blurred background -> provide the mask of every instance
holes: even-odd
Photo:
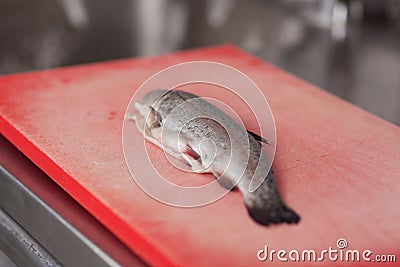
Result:
[[[4,74],[129,57],[155,55],[179,50],[226,43],[231,43],[292,73],[395,124],[400,125],[400,0],[201,0],[0,0],[0,74]]]
[[[5,74],[121,58],[154,55],[204,46],[231,43],[352,103],[400,126],[400,0],[113,0],[0,0],[0,74]],[[0,250],[0,266],[14,266],[8,258]]]

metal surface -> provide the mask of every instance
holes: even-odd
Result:
[[[0,135],[0,138],[0,201],[0,208],[6,210],[25,230],[19,228],[4,214],[0,219],[1,247],[18,265],[31,266],[47,266],[57,262],[40,247],[44,246],[64,266],[117,266],[121,264],[125,266],[144,266],[143,262],[132,253],[96,221],[50,179]],[[18,179],[8,171],[4,167],[18,175]]]
[[[148,263],[157,266],[223,266],[247,266],[259,264],[256,253],[266,245],[274,249],[313,249],[321,251],[334,246],[339,237],[347,238],[351,248],[369,249],[375,253],[395,253],[400,242],[398,203],[400,199],[400,187],[392,185],[400,184],[400,128],[368,113],[231,46],[222,46],[150,58],[144,58],[109,62],[0,77],[0,131],[7,138],[122,241]],[[167,206],[151,198],[142,191],[129,174],[122,151],[121,130],[125,109],[135,89],[146,79],[157,71],[174,64],[196,60],[218,61],[238,69],[254,79],[268,99],[276,121],[277,149],[273,167],[282,197],[302,216],[302,222],[295,226],[262,227],[254,223],[243,206],[242,198],[239,192],[232,192],[213,204],[198,208],[186,209]],[[154,166],[177,178],[186,178],[185,186],[192,186],[199,179],[207,179],[207,176],[181,172],[169,163],[160,149],[148,145],[148,154],[152,157]],[[143,140],[132,122],[132,138],[128,144],[130,151],[143,148]],[[247,110],[236,110],[248,128],[256,130],[257,126],[248,121],[250,115]],[[220,95],[232,107],[238,104]],[[300,262],[299,265],[309,266],[309,262]],[[332,265],[328,260],[320,265]]]
[[[16,267],[15,263],[0,249],[0,266],[5,267]]]
[[[0,208],[0,248],[6,252],[18,266],[32,266],[32,265],[40,267],[49,266],[61,266],[61,264],[54,258],[34,239],[25,231],[10,217]]]
[[[121,58],[155,55],[197,47],[231,43],[280,67],[348,101],[400,126],[400,79],[400,0],[210,0],[198,1],[176,0],[121,0],[117,1],[101,0],[1,0],[0,5],[0,74],[42,69]]]
[[[94,244],[84,236],[29,190],[13,176],[0,165],[0,203],[1,207],[9,212],[15,218],[20,221],[22,225],[58,259],[65,265],[70,266],[91,266],[118,266],[118,264]],[[58,266],[52,264],[51,257],[44,252],[40,251],[40,246],[21,231],[14,229],[8,221],[4,221],[3,229],[2,233],[8,233],[8,240],[11,245],[15,246],[16,251],[21,251],[21,254],[26,255],[26,260],[34,265],[39,264],[39,266]],[[37,259],[35,256],[37,250],[38,252]]]

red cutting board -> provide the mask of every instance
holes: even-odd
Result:
[[[344,237],[348,243],[348,249],[371,250],[374,254],[395,254],[400,262],[400,132],[399,128],[323,91],[231,46],[221,46],[150,58],[130,59],[4,76],[0,78],[0,132],[128,246],[152,266],[230,266],[271,265],[270,261],[260,262],[256,253],[266,245],[270,250],[313,249],[318,252],[331,247],[337,250],[336,241]],[[145,194],[133,181],[125,164],[121,141],[123,116],[130,99],[140,84],[153,74],[169,66],[192,60],[216,61],[230,65],[245,73],[257,83],[268,100],[275,118],[277,131],[277,150],[273,166],[280,191],[286,202],[302,216],[299,225],[283,225],[264,227],[253,222],[247,214],[239,192],[232,192],[215,203],[198,208],[185,209],[164,205]],[[163,158],[162,150],[152,147],[150,153]],[[326,259],[320,265],[330,266],[333,262]],[[297,265],[310,266],[307,261]],[[136,130],[132,135],[141,138]],[[272,265],[281,263],[275,258]],[[182,172],[172,169],[178,176]]]

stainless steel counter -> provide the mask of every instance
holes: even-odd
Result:
[[[143,262],[130,250],[117,239],[93,217],[59,187],[44,173],[25,157],[2,136],[0,137],[0,248],[19,266],[105,266],[146,266]]]

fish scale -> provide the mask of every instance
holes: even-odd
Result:
[[[273,174],[269,167],[269,163],[263,151],[259,142],[242,127],[217,107],[197,96],[187,92],[176,90],[155,90],[146,94],[141,101],[135,102],[138,112],[134,115],[139,130],[143,130],[144,137],[149,141],[156,144],[178,159],[186,162],[196,172],[214,174],[222,186],[232,190],[236,185],[242,194],[249,215],[259,224],[266,225],[280,223],[299,223],[300,217],[283,202],[275,185]],[[152,119],[147,122],[145,118],[160,118],[156,122]]]

